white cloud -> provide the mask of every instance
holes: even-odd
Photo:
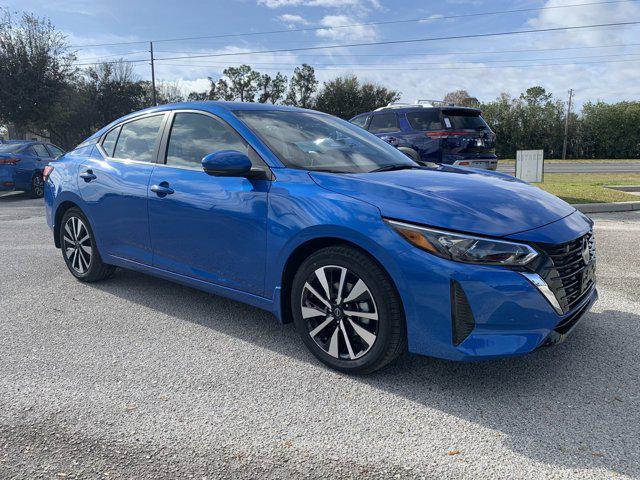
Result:
[[[310,23],[300,15],[290,14],[284,14],[277,17],[278,19],[279,20],[287,24],[292,25],[307,25]]]
[[[613,4],[592,5],[568,8],[553,8],[541,11],[536,17],[528,21],[528,25],[534,28],[552,28],[572,26],[580,26],[594,24],[602,24],[628,21],[640,17],[640,4],[633,2]],[[578,43],[582,45],[596,45],[616,43],[637,39],[638,31],[635,26],[616,28],[596,28],[573,30],[544,35],[544,43],[548,45],[557,45],[563,43]],[[543,7],[556,7],[567,4],[563,1],[549,0]]]
[[[433,14],[419,21],[419,23],[430,23],[436,20],[442,19],[445,16],[441,14]]]
[[[347,28],[338,28],[324,29],[316,31],[316,35],[321,38],[325,38],[335,40],[347,40],[370,41],[377,38],[377,29],[373,26],[359,25],[361,26],[351,26]],[[328,27],[338,27],[360,23],[353,18],[345,15],[329,15],[321,18],[320,25]]]
[[[258,5],[263,5],[269,8],[276,8],[297,6],[306,7],[322,7],[333,8],[356,7],[361,7],[365,4],[369,4],[375,8],[379,8],[380,6],[377,0],[257,0]]]
[[[202,92],[210,90],[210,83],[208,78],[200,78],[192,79],[186,80],[188,79],[178,78],[177,82],[186,98],[190,92]]]

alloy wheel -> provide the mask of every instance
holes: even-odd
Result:
[[[64,227],[63,246],[66,258],[68,259],[69,264],[75,272],[81,275],[87,271],[91,262],[91,257],[93,252],[91,238],[88,229],[81,218],[75,216],[69,217]]]
[[[355,360],[366,354],[375,343],[378,332],[378,311],[371,291],[362,279],[352,271],[338,265],[327,265],[319,268],[308,278],[303,287],[301,300],[302,316],[306,323],[309,335],[319,347],[332,357],[343,360]]]
[[[42,197],[44,193],[44,185],[43,178],[39,175],[34,175],[32,181],[32,191],[34,196],[38,197]]]

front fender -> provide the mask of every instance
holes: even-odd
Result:
[[[269,204],[267,250],[268,254],[265,281],[265,295],[272,295],[274,313],[280,318],[280,298],[283,276],[288,260],[297,249],[308,242],[320,239],[331,239],[351,243],[358,246],[369,254],[387,271],[401,296],[406,309],[411,302],[403,297],[404,287],[404,279],[397,261],[397,256],[412,247],[383,221],[379,209],[367,203],[344,195],[326,190],[313,182],[306,172],[285,172],[278,171],[278,180],[289,180],[274,182],[269,195]]]

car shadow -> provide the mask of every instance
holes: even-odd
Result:
[[[640,475],[637,446],[640,433],[640,421],[638,368],[631,359],[637,357],[639,315],[610,310],[599,313],[589,312],[566,343],[521,357],[476,363],[460,363],[407,354],[384,369],[371,375],[352,378],[375,388],[498,432],[497,441],[517,454],[525,456],[537,462],[571,468],[607,469],[633,476]],[[293,358],[321,366],[305,348],[291,325],[281,325],[270,313],[236,302],[132,271],[118,270],[113,279],[92,285],[100,290],[176,318],[194,323]]]
[[[27,200],[43,202],[45,201],[41,198],[35,199],[31,197],[28,193],[24,192],[0,192],[0,204],[3,204],[17,202],[22,202]]]

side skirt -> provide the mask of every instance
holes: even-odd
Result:
[[[270,312],[274,312],[274,301],[270,299],[245,292],[196,279],[172,272],[112,255],[103,255],[103,261],[108,264],[137,271],[178,283],[191,287],[253,306]]]

